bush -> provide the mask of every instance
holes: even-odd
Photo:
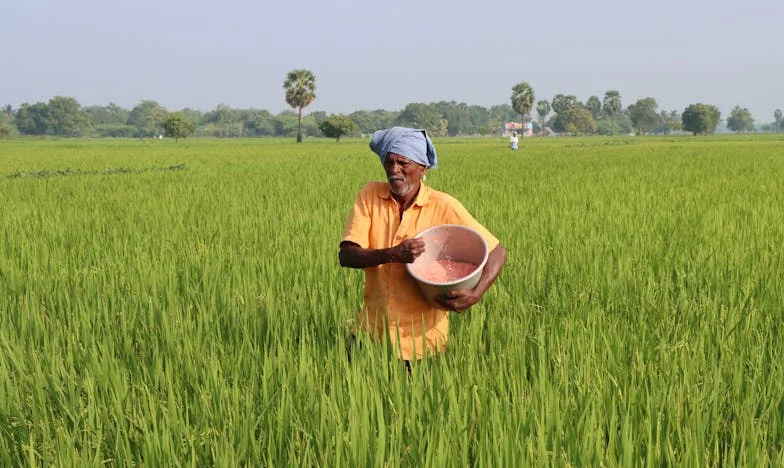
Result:
[[[0,138],[8,138],[13,134],[17,134],[15,126],[8,124],[0,124]]]

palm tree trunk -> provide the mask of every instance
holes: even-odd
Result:
[[[302,142],[301,125],[301,117],[302,107],[299,107],[298,118],[298,128],[297,141],[298,143]]]
[[[521,114],[521,126],[520,137],[522,140],[525,136],[525,115],[523,114]]]

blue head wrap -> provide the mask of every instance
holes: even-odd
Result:
[[[431,169],[437,167],[437,160],[436,151],[432,142],[424,129],[415,129],[395,126],[385,130],[381,130],[374,132],[370,143],[370,149],[380,157],[382,164],[390,152],[398,154],[426,167]]]

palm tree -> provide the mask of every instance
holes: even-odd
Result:
[[[621,97],[619,92],[616,90],[609,90],[606,91],[602,105],[602,108],[606,114],[610,117],[611,121],[611,127],[614,134],[615,128],[615,121],[614,117],[620,113],[622,109]]]
[[[620,93],[616,90],[608,90],[605,94],[602,107],[609,116],[614,116],[620,113],[622,108],[621,99]]]
[[[5,119],[0,116],[0,123],[4,120],[8,120],[8,122],[13,122],[14,120],[14,112],[13,108],[11,104],[7,104],[7,105],[3,107],[2,111],[5,115]]]
[[[293,108],[298,108],[298,127],[297,142],[302,142],[301,125],[302,109],[310,104],[316,97],[315,93],[316,89],[315,80],[315,76],[311,71],[303,69],[297,69],[289,72],[284,83],[285,95],[286,102]]]
[[[546,116],[550,113],[551,107],[549,101],[545,100],[541,100],[537,102],[537,113],[539,114],[542,132],[544,135],[545,122]]]
[[[534,92],[531,86],[526,82],[522,82],[515,85],[512,89],[511,103],[514,110],[522,116],[521,122],[524,123],[526,115],[530,113],[534,103]]]
[[[602,106],[601,102],[597,96],[594,95],[589,97],[586,103],[586,107],[591,113],[594,119],[595,120],[599,120],[601,113],[601,106]]]

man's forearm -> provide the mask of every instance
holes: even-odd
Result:
[[[500,273],[504,264],[505,264],[507,254],[505,248],[499,243],[489,254],[481,277],[474,290],[482,296],[493,283]]]
[[[364,249],[357,245],[348,245],[346,246],[341,246],[339,253],[339,262],[342,267],[355,268],[368,268],[384,264],[394,262],[393,254],[393,249]]]

